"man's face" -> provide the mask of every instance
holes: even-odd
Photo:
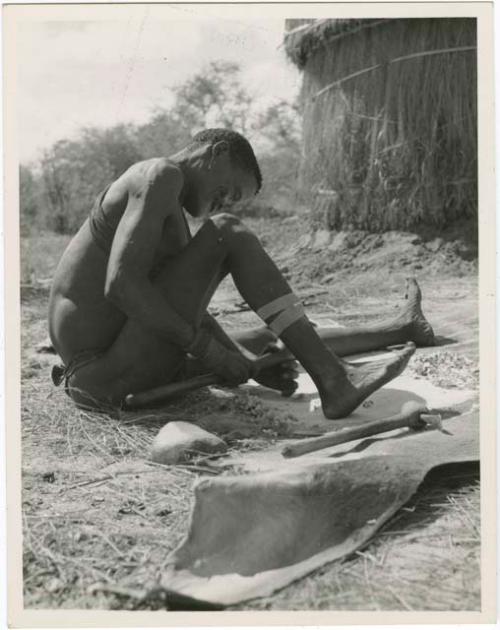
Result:
[[[239,167],[231,161],[228,150],[215,150],[217,145],[208,148],[203,160],[200,161],[197,170],[196,190],[190,190],[185,206],[187,211],[193,216],[201,218],[207,217],[211,214],[223,211],[229,211],[233,204],[253,197],[257,190],[257,182],[255,176],[250,172]]]
[[[207,200],[208,215],[224,211],[229,211],[234,204],[252,198],[256,193],[257,187],[257,183],[253,174],[236,166],[230,165],[224,172],[214,173],[209,182],[209,192]]]

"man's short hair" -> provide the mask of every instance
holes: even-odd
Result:
[[[193,144],[198,144],[207,143],[214,144],[221,141],[227,142],[229,146],[230,156],[239,166],[253,173],[257,182],[257,192],[262,188],[262,174],[253,150],[247,139],[239,133],[230,129],[218,128],[211,128],[199,132],[192,139]]]

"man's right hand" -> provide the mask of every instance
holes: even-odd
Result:
[[[188,352],[200,360],[207,370],[216,374],[225,383],[235,386],[245,382],[252,377],[255,370],[254,363],[251,358],[244,355],[236,349],[230,349],[222,344],[206,331],[202,330],[196,335],[194,343],[188,348]]]
[[[230,350],[222,346],[225,357],[222,362],[218,361],[211,364],[210,357],[204,358],[203,362],[211,371],[220,376],[222,382],[231,386],[236,386],[246,382],[253,376],[254,368],[253,362],[242,354],[237,351]]]

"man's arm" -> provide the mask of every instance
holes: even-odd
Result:
[[[255,359],[257,355],[255,355],[241,345],[234,341],[224,330],[215,318],[206,311],[202,321],[202,324],[213,336],[220,343],[230,350],[241,352],[250,358]]]
[[[196,356],[210,369],[227,381],[235,384],[247,381],[252,369],[251,361],[248,357],[217,342],[212,335],[202,334],[176,312],[162,293],[149,279],[150,269],[161,238],[163,225],[167,216],[178,209],[178,197],[183,184],[182,174],[174,166],[159,160],[133,185],[126,208],[115,233],[108,263],[105,287],[105,296],[114,303],[130,318],[141,322],[145,327]]]
[[[128,317],[139,321],[162,337],[186,347],[192,342],[195,334],[194,328],[183,319],[170,305],[161,292],[157,290],[148,278],[155,252],[161,238],[163,224],[167,216],[177,208],[179,193],[183,184],[182,175],[175,167],[161,162],[151,166],[140,182],[134,183],[134,189],[129,192],[129,200],[114,237],[108,265],[105,289],[105,296],[118,306]]]

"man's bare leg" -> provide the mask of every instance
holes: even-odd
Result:
[[[219,274],[223,265],[229,270],[240,293],[253,310],[257,311],[270,302],[291,292],[290,287],[257,239],[235,216],[222,214],[215,216],[204,225],[186,249],[160,273],[155,282],[181,317],[197,326],[210,298],[214,280]],[[325,416],[333,419],[346,416],[374,391],[403,371],[415,347],[410,345],[387,360],[345,369],[344,364],[329,350],[307,318],[303,316],[279,334],[281,339],[314,380],[321,398]],[[104,395],[109,402],[119,402],[126,395],[157,384],[159,378],[173,377],[182,355],[176,347],[157,338],[136,322],[129,320],[106,355],[78,372],[71,386],[93,393],[98,399]]]
[[[406,288],[406,301],[401,310],[395,317],[369,325],[354,327],[317,327],[317,333],[328,348],[340,357],[378,350],[383,350],[392,345],[402,345],[410,341],[419,346],[429,346],[435,343],[433,330],[423,314],[421,307],[421,292],[415,278],[408,278]],[[267,326],[261,326],[234,331],[230,335],[232,339],[257,355],[278,349],[277,338]],[[286,361],[279,365],[268,368],[260,373],[260,383],[281,392],[286,396],[292,395],[297,386],[293,381],[298,375],[296,361]],[[191,360],[186,377],[205,373],[207,369]]]
[[[281,332],[280,338],[310,375],[317,387],[320,395],[325,416],[334,419],[347,415],[374,391],[399,374],[403,370],[414,351],[414,344],[410,345],[387,360],[357,367],[353,366],[346,370],[343,363],[327,348],[306,316],[302,316]],[[230,215],[219,215],[210,222],[215,227],[214,234],[218,245],[225,250],[224,261],[240,293],[254,311],[258,311],[264,306],[280,297],[291,293],[290,287],[261,245],[257,238],[234,217]]]
[[[435,344],[434,334],[421,309],[421,292],[415,278],[407,278],[406,296],[407,300],[401,311],[396,317],[369,325],[353,327],[322,327],[317,330],[318,334],[327,347],[338,356],[345,356],[387,348],[388,346],[402,344],[410,341],[419,346],[431,346]],[[257,354],[261,354],[276,338],[272,332],[266,327],[260,327],[236,332],[232,336],[235,340]]]

